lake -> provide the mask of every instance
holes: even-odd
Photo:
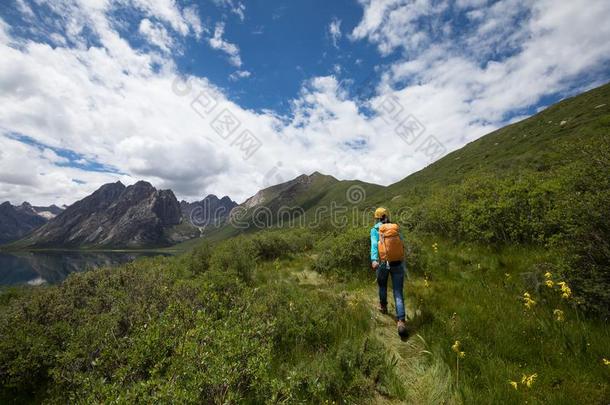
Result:
[[[0,285],[12,285],[23,284],[38,285],[48,283],[52,284],[62,282],[70,273],[84,271],[102,267],[124,264],[134,260],[139,257],[165,255],[158,252],[90,252],[68,251],[53,251],[51,252],[0,252]]]

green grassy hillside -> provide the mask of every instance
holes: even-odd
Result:
[[[515,176],[524,171],[533,171],[542,173],[578,160],[588,160],[587,156],[579,153],[602,138],[610,137],[610,83],[583,94],[564,100],[525,120],[506,126],[464,146],[418,172],[388,187],[392,195],[415,193],[419,190],[434,187],[461,183],[464,179],[472,176],[485,175],[502,178]]]
[[[371,198],[386,195],[386,189],[382,186],[355,180],[348,180],[340,181],[331,176],[325,175],[316,172],[310,175],[302,175],[290,181],[264,189],[241,205],[233,220],[221,228],[208,230],[205,234],[206,240],[221,240],[241,234],[255,232],[265,229],[284,227],[308,226],[315,227],[328,227],[329,218],[335,207],[339,207],[351,209],[371,205]]]
[[[397,219],[409,230],[444,235],[456,241],[469,241],[495,245],[520,244],[540,246],[549,249],[562,258],[556,265],[555,272],[565,275],[571,282],[575,293],[586,310],[608,317],[610,307],[610,181],[610,85],[606,85],[573,98],[565,100],[530,118],[494,132],[450,154],[424,169],[389,187],[390,199],[376,199],[377,204],[387,205],[395,212],[403,212]]]

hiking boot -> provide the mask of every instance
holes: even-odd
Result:
[[[378,303],[378,309],[380,313],[386,315],[388,312],[387,305],[384,305],[380,303],[379,305]]]
[[[404,320],[400,320],[397,322],[397,326],[398,334],[402,337],[407,337],[408,335],[407,329],[406,328],[406,324]]]

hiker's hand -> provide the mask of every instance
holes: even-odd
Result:
[[[373,261],[371,264],[372,269],[375,270],[379,267],[379,263],[377,261]]]

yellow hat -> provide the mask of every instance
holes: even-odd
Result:
[[[386,208],[380,207],[376,209],[374,213],[374,218],[376,219],[380,219],[385,216],[386,217],[388,216],[388,212]]]

